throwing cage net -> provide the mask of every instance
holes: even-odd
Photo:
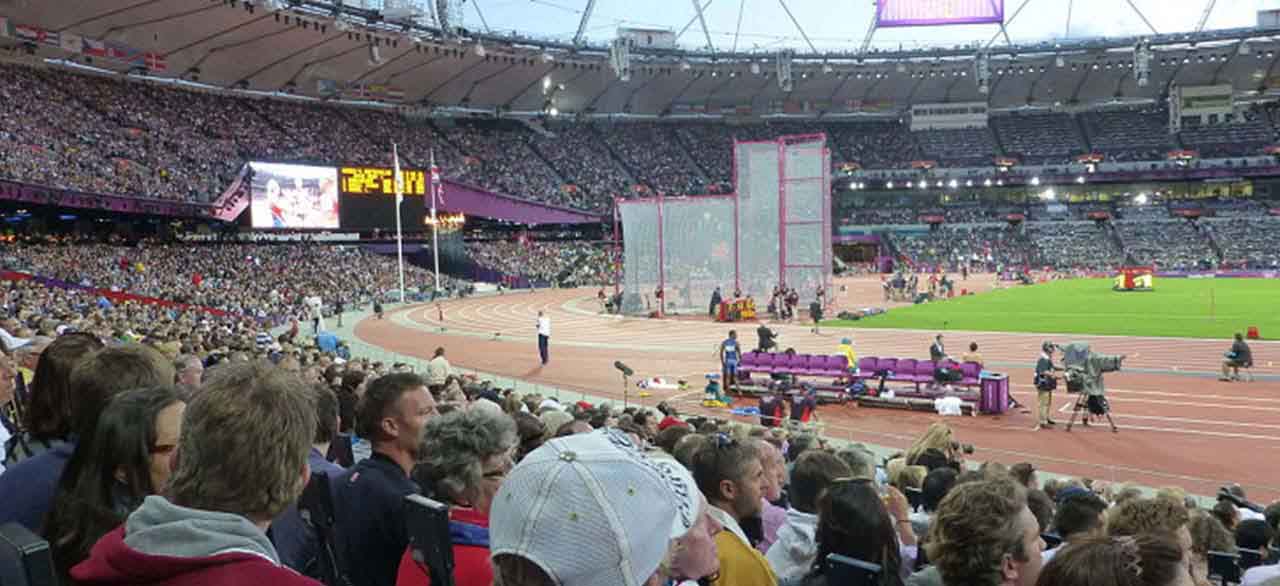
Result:
[[[726,301],[736,290],[755,299],[762,310],[775,286],[783,283],[798,290],[805,305],[815,297],[819,287],[830,288],[831,266],[829,176],[830,160],[823,135],[785,137],[769,142],[740,142],[735,144],[735,195],[667,198],[661,197],[616,202],[623,238],[623,313],[631,314],[707,312],[712,292],[719,286]]]

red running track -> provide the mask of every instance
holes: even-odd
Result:
[[[1098,426],[1063,431],[1074,398],[1063,393],[1055,394],[1058,428],[1033,432],[1035,415],[1014,411],[999,417],[946,417],[963,441],[978,445],[977,460],[1028,461],[1053,472],[1113,481],[1130,481],[1149,486],[1179,486],[1197,494],[1212,494],[1222,484],[1239,481],[1257,501],[1280,499],[1280,471],[1269,465],[1280,451],[1280,367],[1270,366],[1280,347],[1273,342],[1253,342],[1258,382],[1225,384],[1214,379],[1226,341],[1098,336],[1069,336],[1070,341],[1091,341],[1096,352],[1128,354],[1124,371],[1107,375],[1108,394],[1120,434]],[[601,315],[592,290],[548,290],[441,303],[445,322],[439,323],[437,307],[414,306],[391,313],[386,320],[365,319],[355,327],[358,339],[392,351],[427,359],[436,345],[447,347],[450,361],[457,366],[622,401],[621,380],[611,364],[621,359],[643,377],[684,378],[699,389],[703,374],[718,369],[714,351],[730,326],[705,321],[635,319]],[[828,436],[903,449],[938,416],[928,413],[825,405],[818,411]],[[925,356],[934,331],[828,329],[817,336],[798,324],[770,324],[780,335],[780,344],[803,353],[833,353],[841,337],[852,336],[860,356]],[[1027,404],[1035,399],[1029,381],[1040,342],[1052,335],[1030,334],[947,332],[946,339],[953,354],[976,340],[990,370],[1010,373],[1014,395]],[[541,309],[552,319],[551,364],[539,369],[533,322]],[[874,279],[847,280],[842,305],[870,305],[880,288]],[[729,411],[702,409],[697,392],[655,391],[648,404],[667,399],[680,405],[683,412],[707,411],[726,418]],[[744,346],[754,346],[754,324],[737,325]]]

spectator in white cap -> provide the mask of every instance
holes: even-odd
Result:
[[[698,511],[697,490],[677,466],[658,463],[642,454],[624,433],[606,429],[554,439],[527,455],[509,474],[490,508],[490,543],[495,586],[657,586],[664,578],[660,568],[674,533],[687,533],[695,524]]]

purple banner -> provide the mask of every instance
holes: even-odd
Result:
[[[211,218],[217,216],[218,208],[210,204],[130,197],[117,195],[93,194],[61,189],[44,187],[9,181],[0,180],[0,199],[25,203],[56,206],[68,208],[95,209],[130,213],[160,215],[180,217],[202,217]]]
[[[519,199],[514,197],[495,193],[467,184],[445,179],[445,192],[446,212],[460,212],[468,215],[516,222],[529,225],[544,224],[567,224],[596,223],[603,220],[601,215]]]
[[[876,27],[893,27],[953,25],[1002,23],[1004,15],[1003,0],[877,0]]]

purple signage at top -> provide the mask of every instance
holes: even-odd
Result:
[[[1002,23],[1004,14],[1003,0],[877,0],[876,27],[896,27]]]

